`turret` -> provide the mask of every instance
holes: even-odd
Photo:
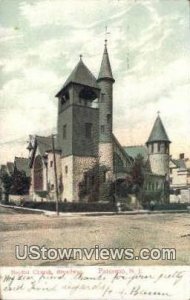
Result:
[[[104,52],[102,60],[99,74],[97,82],[100,89],[99,108],[99,161],[100,165],[103,165],[107,167],[109,171],[106,176],[109,178],[113,175],[113,143],[112,138],[113,116],[113,84],[115,81],[113,77],[107,48],[107,40],[105,40]]]
[[[146,144],[148,149],[149,160],[152,172],[159,175],[169,175],[169,150],[171,141],[169,139],[159,114],[158,115],[154,124],[150,135]]]

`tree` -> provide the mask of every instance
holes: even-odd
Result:
[[[132,168],[131,172],[133,187],[134,190],[138,190],[143,187],[144,181],[144,164],[143,157],[140,155],[138,155],[135,159],[134,164]]]
[[[97,164],[88,170],[84,173],[83,178],[81,182],[79,182],[78,187],[79,188],[78,193],[80,201],[82,201],[86,198],[87,201],[90,202],[98,201],[99,193],[99,181],[100,169],[98,164]]]
[[[84,200],[90,202],[95,202],[100,200],[100,198],[106,201],[110,199],[110,188],[111,182],[107,182],[106,179],[106,174],[109,170],[107,166],[96,164],[90,169],[85,172],[82,179],[78,184],[78,194],[80,201]]]
[[[12,183],[13,185],[13,180],[12,176],[6,173],[5,173],[1,176],[2,184],[3,182],[3,187],[5,195],[5,202],[8,202],[9,198],[9,195],[11,191]]]
[[[23,171],[15,170],[15,171],[12,176],[12,180],[11,193],[17,195],[24,195],[28,194],[30,185],[30,177],[26,176],[25,172]]]
[[[113,192],[117,195],[115,196],[122,197],[127,197],[132,191],[132,177],[129,175],[127,175],[126,178],[120,178],[116,179],[114,183],[113,184],[115,187],[115,191]]]
[[[139,155],[135,158],[133,165],[130,170],[129,174],[127,175],[125,179],[118,179],[114,182],[115,188],[115,194],[120,197],[125,197],[125,199],[128,195],[129,194],[134,194],[138,197],[139,197],[143,190],[144,178],[144,170],[145,168],[143,156]]]

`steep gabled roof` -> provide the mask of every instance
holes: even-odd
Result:
[[[148,143],[160,141],[165,141],[170,143],[170,141],[167,134],[161,119],[159,115],[158,116],[154,124],[150,135],[147,142]]]
[[[7,167],[9,174],[12,174],[14,171],[14,163],[12,162],[7,162]]]
[[[35,137],[34,146],[33,148],[31,157],[30,162],[30,168],[32,165],[35,157],[36,149],[38,148],[40,154],[43,159],[46,155],[47,152],[51,152],[52,150],[52,136],[40,136],[36,135]],[[61,151],[60,148],[58,141],[58,140],[56,137],[54,148],[55,146],[55,151]]]
[[[56,97],[58,97],[65,88],[67,86],[71,83],[74,83],[84,85],[98,89],[99,89],[95,76],[94,76],[84,63],[82,59],[80,57],[80,60],[74,69],[71,73],[69,77],[68,77],[61,90],[57,93]]]
[[[0,176],[1,176],[7,173],[7,166],[3,164],[3,165],[0,166]]]
[[[189,159],[174,159],[172,158],[171,160],[175,165],[178,169],[183,170],[189,170],[190,168],[190,163]]]
[[[110,79],[114,82],[115,81],[113,77],[111,66],[108,53],[107,48],[107,41],[105,41],[105,46],[102,60],[99,74],[98,79],[98,81],[102,79]]]
[[[26,172],[24,173],[28,176],[30,176],[29,161],[29,159],[28,158],[20,157],[15,157],[14,163],[15,167],[18,171],[21,171]]]
[[[34,139],[34,145],[32,151],[29,165],[31,169],[35,156],[36,150],[38,147],[39,151],[39,152],[43,159],[46,154],[47,150],[49,150],[51,147],[52,142],[51,141],[51,136],[46,136],[48,137],[42,136],[40,136],[36,135]]]
[[[52,140],[51,136],[46,136],[48,137],[42,136],[40,136],[36,135],[35,140],[36,146],[38,146],[39,151],[42,157],[43,156],[44,156],[46,152],[52,148]]]
[[[169,162],[169,167],[172,168],[177,168],[178,167],[178,163],[177,162],[175,158],[174,160],[171,156]]]
[[[148,152],[146,147],[142,145],[136,145],[134,146],[125,146],[123,147],[127,154],[134,159],[139,155],[141,155],[145,161],[147,160],[148,156]]]
[[[133,160],[132,157],[129,156],[121,145],[117,139],[114,134],[112,134],[113,144],[114,149],[115,147],[114,152],[116,149],[117,148],[118,149],[122,156],[125,160],[126,161],[126,165],[128,165],[128,166],[133,164]]]

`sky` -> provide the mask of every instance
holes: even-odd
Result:
[[[15,156],[28,156],[26,148],[29,134],[48,135],[56,132],[57,112],[57,100],[55,96],[79,60],[79,55],[82,54],[84,62],[96,77],[99,71],[104,45],[105,35],[108,40],[108,50],[115,80],[113,95],[114,112],[113,116],[114,132],[122,145],[142,145],[147,141],[158,111],[171,141],[171,154],[175,157],[184,152],[190,158],[190,72],[190,32],[189,5],[187,0],[126,0],[122,1],[100,0],[32,0],[0,0],[0,164],[13,161]],[[106,25],[108,34],[104,34]]]

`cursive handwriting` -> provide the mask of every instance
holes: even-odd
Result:
[[[94,294],[100,299],[140,299],[152,299],[156,296],[156,299],[172,299],[176,293],[182,292],[185,290],[184,286],[190,273],[187,269],[182,270],[176,267],[172,268],[143,268],[133,267],[127,268],[122,267],[122,272],[120,272],[119,268],[110,267],[110,272],[106,271],[107,267],[98,268],[96,267],[79,267],[75,268],[63,267],[53,267],[48,270],[46,267],[35,267],[31,268],[20,268],[14,271],[9,268],[1,270],[0,280],[2,293],[8,298],[13,299],[9,296],[13,293],[19,296],[16,298],[23,299],[21,295],[27,295],[27,299],[33,299],[32,295],[37,292],[40,298],[38,299],[51,299],[52,294],[55,300],[57,295],[64,295],[65,299],[77,299],[81,295],[88,296],[89,299],[94,299]]]

